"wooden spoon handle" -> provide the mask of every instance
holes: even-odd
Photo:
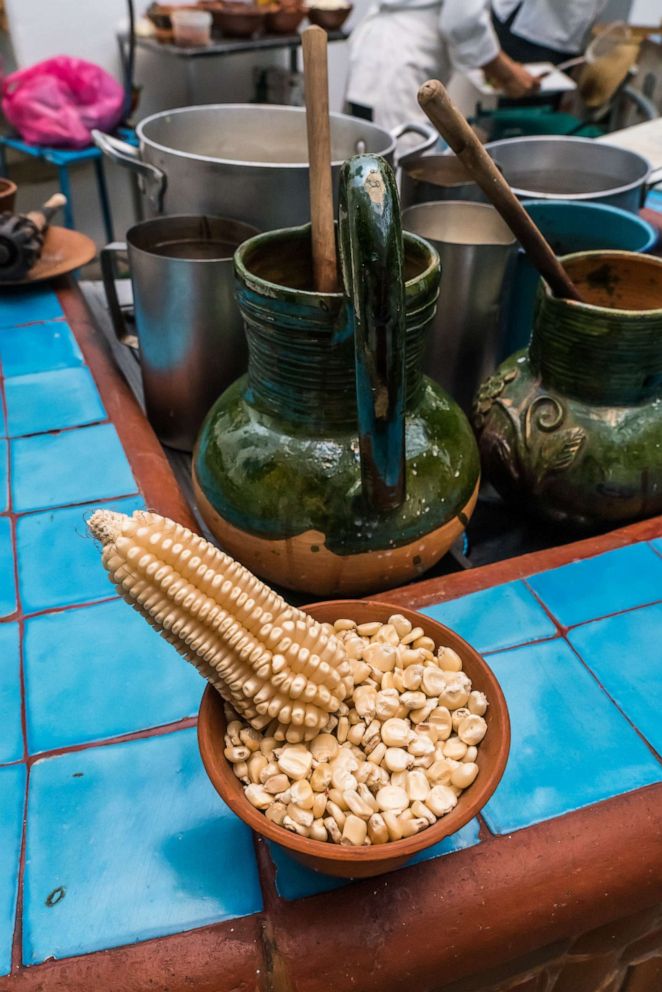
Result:
[[[26,216],[34,225],[40,231],[44,230],[49,224],[51,217],[67,202],[66,198],[63,194],[57,193],[51,196],[43,205],[39,210],[29,212]]]
[[[315,289],[320,292],[337,292],[337,273],[331,164],[331,150],[328,93],[327,46],[327,34],[321,27],[313,26],[303,31],[302,36],[307,132],[310,169],[309,175],[312,234],[312,252]]]
[[[582,297],[559,262],[550,246],[512,191],[506,180],[440,82],[431,80],[422,85],[418,92],[418,99],[420,106],[461,161],[516,236],[534,266],[547,282],[555,296],[582,302]]]

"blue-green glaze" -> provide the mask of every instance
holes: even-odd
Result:
[[[386,506],[378,486],[365,486],[366,472],[362,472],[358,426],[354,307],[344,295],[311,292],[310,227],[306,226],[261,235],[245,243],[236,253],[237,297],[244,318],[249,348],[249,372],[222,395],[205,420],[194,456],[194,474],[201,491],[221,519],[245,534],[276,541],[319,530],[325,548],[339,556],[396,548],[409,543],[463,515],[475,489],[479,472],[478,454],[470,426],[456,403],[420,371],[427,328],[434,314],[440,276],[439,257],[424,240],[406,234],[401,262],[396,251],[388,259],[403,268],[406,283],[383,285],[381,298],[400,308],[400,321],[378,323],[371,312],[372,343],[359,335],[360,363],[366,369],[371,348],[377,356],[377,373],[387,385],[389,419],[373,452],[388,481],[390,451],[398,451],[397,432],[404,436],[404,487],[390,487]],[[359,225],[347,226],[347,212],[341,213],[341,245],[365,243]],[[368,264],[345,256],[344,268],[354,265],[353,283]],[[374,308],[374,294],[379,292],[378,280],[367,294],[367,310]],[[364,425],[383,407],[366,404]],[[390,237],[400,242],[400,230],[389,222]],[[422,569],[420,561],[411,560],[411,575]],[[383,364],[385,347],[390,348],[390,363]],[[370,157],[380,170],[388,167]],[[311,555],[323,549],[313,544]],[[372,589],[381,586],[376,576]],[[400,333],[402,343],[392,341]]]

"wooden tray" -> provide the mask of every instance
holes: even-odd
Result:
[[[46,234],[43,251],[38,261],[23,279],[10,281],[0,280],[0,291],[3,286],[32,284],[54,278],[68,273],[92,261],[96,255],[96,247],[91,238],[79,232],[56,226],[50,226]]]

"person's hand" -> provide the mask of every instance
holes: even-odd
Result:
[[[518,98],[530,95],[538,90],[540,86],[540,79],[528,72],[522,64],[513,60],[502,51],[495,58],[482,67],[487,82],[506,96],[513,98]]]

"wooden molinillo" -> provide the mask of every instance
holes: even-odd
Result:
[[[6,213],[0,214],[0,282],[13,282],[22,280],[37,263],[43,250],[45,234],[51,218],[66,202],[66,198],[61,194],[54,194],[40,209],[24,214],[16,214]]]
[[[550,246],[510,188],[508,183],[464,117],[452,101],[442,84],[436,80],[429,80],[419,89],[418,100],[421,107],[516,236],[532,264],[548,283],[556,297],[581,301],[581,295],[556,257]]]

